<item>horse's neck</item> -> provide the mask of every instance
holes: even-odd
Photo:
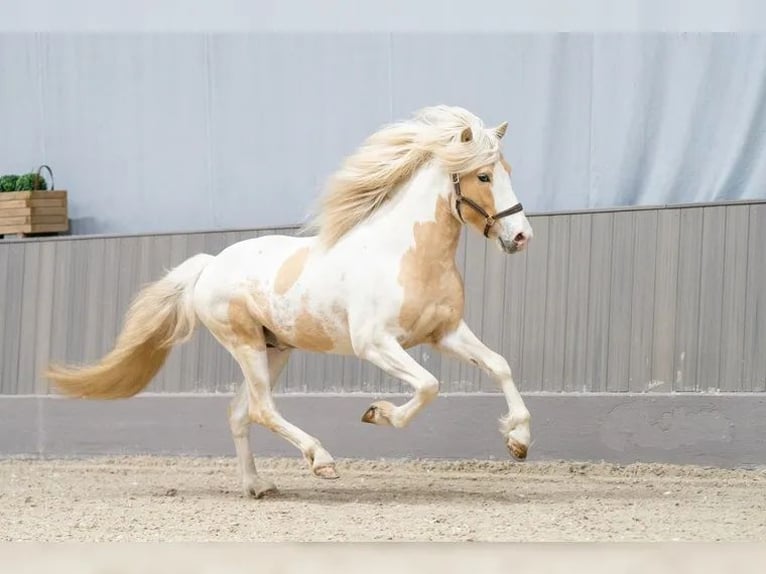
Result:
[[[454,260],[462,226],[452,214],[450,208],[450,182],[446,175],[432,166],[425,166],[416,172],[381,210],[370,224],[377,237],[387,238],[387,243],[396,248],[406,250],[412,247],[413,234],[418,250],[430,260]]]

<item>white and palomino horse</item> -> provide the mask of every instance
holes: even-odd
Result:
[[[388,125],[371,135],[333,176],[308,229],[317,231],[296,237],[273,235],[237,242],[216,255],[196,254],[144,288],[133,301],[113,350],[91,367],[50,367],[46,374],[64,394],[101,400],[133,396],[150,383],[174,345],[189,340],[198,318],[239,363],[245,379],[231,403],[229,418],[245,493],[257,498],[276,487],[257,474],[248,438],[249,424],[256,422],[285,438],[302,452],[316,477],[338,478],[333,459],[317,439],[284,419],[275,406],[271,391],[293,349],[358,356],[411,385],[415,395],[401,406],[378,400],[361,416],[364,422],[402,428],[438,394],[439,382],[404,350],[425,343],[445,353],[481,367],[501,385],[510,413],[501,419],[500,429],[512,457],[524,460],[530,440],[530,415],[514,382],[506,359],[486,347],[463,321],[464,289],[455,259],[462,223],[468,224],[510,254],[525,248],[533,233],[511,186],[510,169],[499,148],[508,123],[486,129],[479,118],[462,108],[439,106],[424,109],[411,120]]]

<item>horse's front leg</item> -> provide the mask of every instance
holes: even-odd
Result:
[[[467,362],[477,365],[488,373],[501,386],[508,405],[509,414],[500,420],[500,431],[512,456],[517,459],[522,460],[526,458],[531,436],[530,431],[530,414],[513,380],[509,364],[502,356],[491,350],[479,340],[462,320],[456,330],[446,335],[437,343],[436,348],[445,353]]]
[[[418,363],[407,353],[393,336],[388,335],[375,338],[372,342],[366,342],[359,346],[358,356],[376,365],[390,375],[405,381],[415,389],[415,395],[403,405],[397,406],[387,401],[377,401],[368,408],[362,417],[363,422],[381,425],[388,425],[398,428],[405,427],[414,417],[417,413],[437,396],[439,384],[436,378]]]

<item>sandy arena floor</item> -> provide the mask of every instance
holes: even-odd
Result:
[[[463,461],[414,462],[338,461],[339,481],[323,481],[312,477],[301,459],[258,459],[260,473],[276,482],[281,492],[256,501],[242,496],[233,458],[118,457],[81,460],[0,460],[0,541],[34,540],[39,541],[356,541],[416,540],[421,541],[660,541],[691,540],[766,541],[766,472],[755,470],[728,470],[645,464],[629,465]]]

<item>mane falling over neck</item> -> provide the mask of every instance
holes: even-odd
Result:
[[[500,152],[500,138],[492,129],[486,129],[479,118],[463,108],[439,105],[422,109],[411,119],[386,125],[366,139],[356,151],[345,159],[342,165],[331,177],[318,205],[317,213],[304,229],[318,233],[320,241],[329,248],[351,230],[367,219],[398,191],[427,161],[434,157],[447,172],[461,174],[498,160]]]

